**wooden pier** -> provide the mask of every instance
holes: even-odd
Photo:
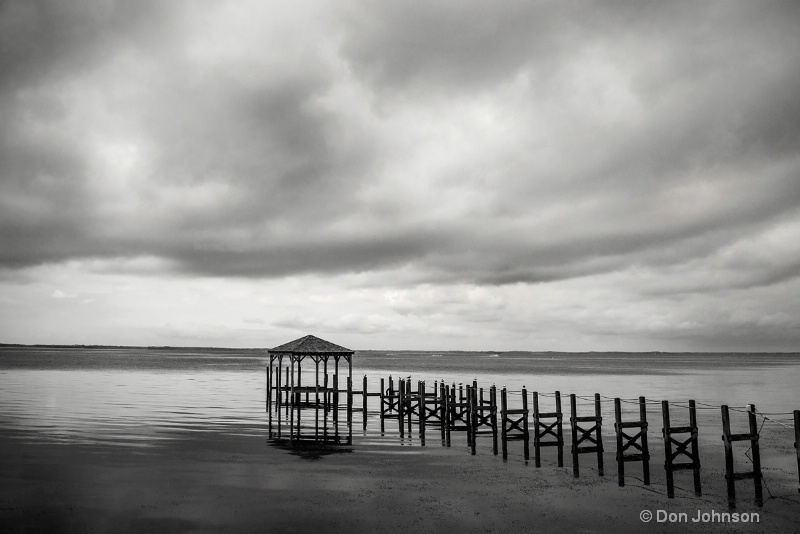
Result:
[[[424,446],[433,429],[440,438],[442,446],[451,447],[457,434],[464,433],[464,444],[473,456],[480,450],[502,451],[502,461],[508,461],[510,443],[522,441],[521,456],[526,465],[529,459],[531,438],[533,442],[535,467],[542,467],[543,449],[556,448],[549,461],[560,467],[564,466],[563,452],[564,444],[561,392],[546,394],[534,391],[509,391],[504,385],[499,393],[495,384],[483,389],[478,383],[450,384],[436,380],[431,388],[423,381],[412,382],[411,377],[380,379],[370,384],[366,375],[361,378],[359,391],[353,388],[351,375],[346,376],[346,387],[341,390],[339,374],[325,372],[314,385],[304,385],[298,375],[293,382],[292,373],[300,370],[300,364],[282,368],[272,359],[267,374],[266,408],[269,413],[270,437],[287,443],[312,441],[328,446],[352,446],[353,414],[361,414],[361,428],[366,431],[370,419],[379,422],[381,434],[387,433],[386,421],[394,421],[400,439],[419,438],[419,445]],[[618,486],[626,486],[626,465],[640,465],[644,485],[651,485],[648,408],[646,397],[636,399],[604,398],[597,392],[592,398],[569,394],[572,468],[574,478],[580,476],[580,455],[596,455],[597,476],[604,475],[603,415],[602,402],[613,402]],[[721,405],[727,495],[730,508],[736,507],[736,480],[753,479],[756,506],[764,504],[757,418],[758,414],[752,404],[747,411],[749,432],[732,433],[729,406]],[[691,469],[695,496],[702,496],[696,401],[688,400],[688,424],[674,424],[671,403],[665,400],[661,404],[663,448],[667,498],[675,498],[675,472]],[[742,472],[734,469],[734,444],[740,441],[749,442],[748,457],[753,468]],[[800,409],[793,414],[794,444],[800,481]],[[636,405],[638,418],[623,412],[623,402]],[[592,406],[591,414],[580,413],[580,406]],[[484,436],[491,438],[491,445],[479,446]],[[324,359],[314,359],[316,366],[326,367]],[[552,406],[551,411],[541,410],[544,401]]]

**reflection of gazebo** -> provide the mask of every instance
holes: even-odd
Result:
[[[329,342],[312,335],[308,335],[269,350],[270,362],[267,372],[267,384],[268,403],[271,399],[272,391],[277,391],[277,403],[286,402],[293,404],[297,403],[304,392],[307,398],[313,392],[317,403],[321,392],[327,401],[329,393],[333,393],[334,405],[338,406],[339,363],[342,358],[348,363],[347,386],[350,391],[352,380],[352,358],[354,351]],[[308,357],[315,363],[314,384],[303,386],[302,381],[302,361]],[[332,358],[334,363],[333,385],[328,385],[328,362]],[[319,372],[322,362],[324,377],[321,384]],[[289,393],[288,399],[284,400],[283,392]]]

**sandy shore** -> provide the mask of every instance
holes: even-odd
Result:
[[[719,460],[708,458],[703,470],[704,498],[696,499],[691,492],[679,488],[676,499],[666,499],[662,465],[653,463],[653,485],[647,489],[633,477],[624,488],[618,487],[612,455],[601,479],[588,461],[580,479],[573,479],[569,454],[564,468],[555,467],[549,459],[541,469],[524,463],[517,450],[506,463],[484,444],[474,457],[462,442],[445,449],[435,441],[423,447],[386,436],[383,441],[356,437],[353,451],[309,460],[267,444],[265,437],[221,435],[199,432],[153,447],[140,449],[26,441],[23,436],[0,439],[0,531],[8,532],[416,532],[800,532],[800,497],[769,499],[763,508],[754,507],[750,482],[740,482],[739,513],[759,513],[760,524],[692,522],[699,512],[727,512]],[[686,514],[686,523],[658,522],[659,511]],[[640,511],[651,510],[655,516],[649,524],[640,521]],[[690,475],[677,477],[680,488],[691,488]],[[631,477],[641,476],[632,468]]]

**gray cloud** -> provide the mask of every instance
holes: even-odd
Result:
[[[295,28],[297,42],[320,41],[307,47],[286,41],[286,50],[301,49],[294,61],[267,36],[246,34],[248,46],[237,47],[226,41],[203,52],[193,51],[204,38],[202,22],[223,35],[239,29],[214,27],[191,7],[162,3],[5,2],[2,7],[0,166],[2,266],[14,268],[79,258],[162,257],[180,271],[218,276],[277,277],[295,273],[342,273],[410,267],[417,281],[499,283],[550,281],[610,272],[632,265],[669,266],[702,259],[773,224],[795,217],[800,194],[797,154],[800,126],[797,8],[793,3],[754,7],[746,3],[605,5],[512,3],[501,6],[485,4],[367,3],[321,17],[313,28]],[[795,262],[787,256],[747,280],[767,284],[795,276]],[[461,110],[488,109],[471,123]],[[425,159],[449,156],[447,165]]]

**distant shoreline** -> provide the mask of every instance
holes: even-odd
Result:
[[[356,352],[367,353],[383,352],[408,355],[424,355],[432,353],[441,354],[490,354],[507,355],[512,354],[551,355],[608,355],[612,354],[631,355],[710,355],[800,355],[800,351],[656,351],[557,351],[511,350],[502,351],[494,350],[440,350],[384,349],[355,349]],[[269,347],[248,347],[244,348],[205,346],[146,346],[124,345],[70,344],[38,344],[0,343],[0,348],[7,348],[12,347],[21,348],[56,349],[111,349],[144,350],[182,351],[191,350],[210,350],[230,352],[253,351],[268,351]]]

